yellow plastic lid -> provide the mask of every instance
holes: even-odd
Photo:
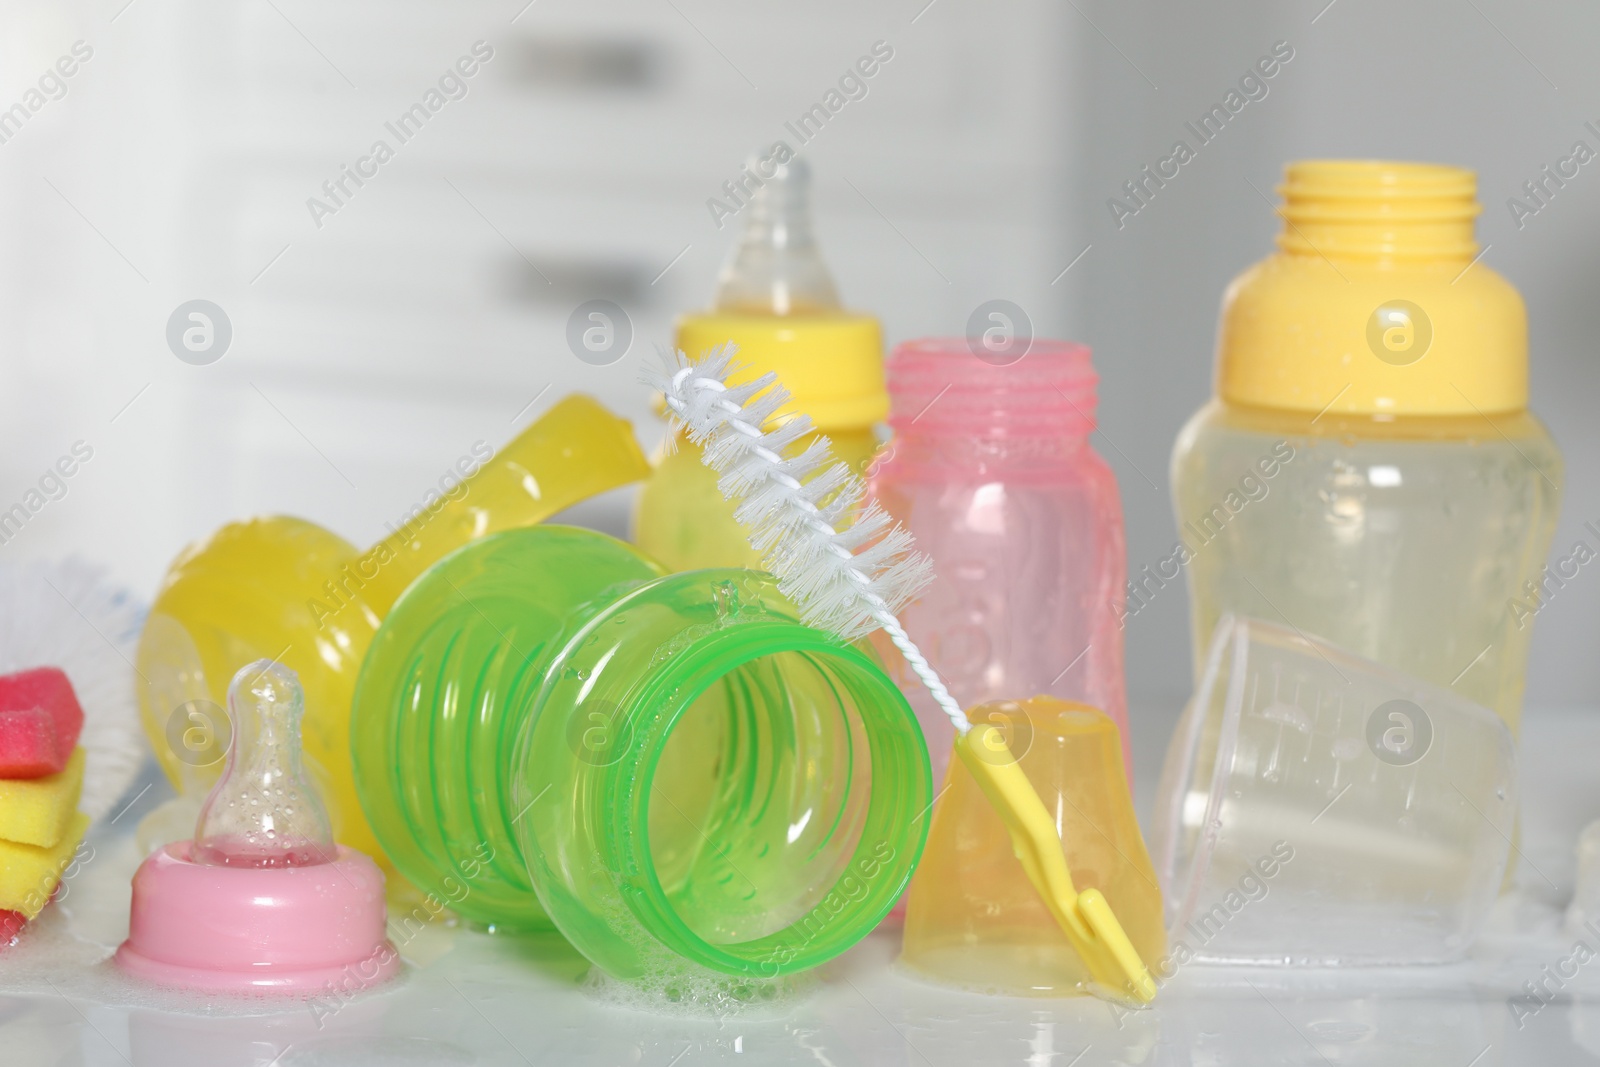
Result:
[[[1474,172],[1451,166],[1379,161],[1301,161],[1286,167],[1278,251],[1233,280],[1224,297],[1218,337],[1217,395],[1229,403],[1264,408],[1357,415],[1461,415],[1511,412],[1526,409],[1528,388],[1526,313],[1517,289],[1478,260],[1473,221],[1479,212]]]
[[[737,345],[741,371],[730,379],[736,384],[773,371],[793,396],[792,410],[809,414],[819,430],[830,431],[866,428],[885,419],[890,411],[883,366],[881,327],[873,317],[843,312],[785,316],[712,312],[682,317],[678,324],[676,346],[693,358],[730,340]]]

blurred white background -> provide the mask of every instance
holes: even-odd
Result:
[[[1531,309],[1534,403],[1567,453],[1570,483],[1556,553],[1564,555],[1600,513],[1593,359],[1600,164],[1589,165],[1519,230],[1505,202],[1580,139],[1600,150],[1600,71],[1591,60],[1600,9],[1569,0],[1528,8],[1508,0],[1241,2],[1200,6],[1102,0],[916,0],[786,3],[769,0],[342,0],[5,0],[0,26],[0,512],[17,503],[78,440],[94,455],[1,551],[13,558],[87,555],[148,597],[175,552],[227,520],[269,510],[311,517],[359,543],[374,540],[479,439],[498,446],[566,391],[590,391],[631,419],[649,448],[661,435],[635,374],[679,313],[705,305],[735,224],[718,229],[705,205],[751,150],[774,140],[880,40],[894,56],[805,149],[815,170],[819,237],[847,305],[880,315],[889,341],[959,332],[978,303],[999,296],[1024,306],[1039,332],[1091,343],[1102,377],[1099,447],[1119,473],[1128,517],[1130,570],[1168,554],[1175,539],[1165,465],[1177,428],[1208,395],[1217,303],[1228,279],[1271,249],[1273,188],[1284,160],[1308,156],[1370,156],[1453,162],[1480,172],[1484,261],[1519,285]],[[1600,700],[1600,571],[1584,571],[1540,612],[1529,698],[1536,703]],[[1197,158],[1119,229],[1105,203],[1282,40],[1295,56]],[[494,57],[319,228],[306,203],[377,139],[480,40]],[[1189,688],[1185,603],[1174,593],[1128,621],[1128,664],[1134,701],[1176,703]],[[598,368],[572,357],[564,338],[567,315],[589,298],[614,299],[631,315],[636,338],[626,359]],[[196,367],[174,358],[164,335],[174,308],[200,297],[224,308],[234,335],[221,361]],[[584,509],[584,519],[621,534],[628,502],[617,497]],[[93,54],[59,82],[48,75],[78,41]],[[7,127],[3,109],[36,99],[44,103]]]

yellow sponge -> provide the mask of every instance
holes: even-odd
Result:
[[[85,768],[85,750],[78,746],[73,751],[64,769],[55,774],[31,779],[0,780],[0,840],[48,848],[58,844],[67,830],[80,798]]]
[[[46,848],[0,840],[0,909],[18,911],[30,920],[36,917],[50,899],[62,875],[71,864],[77,847],[89,825],[89,818],[81,813],[73,813],[67,831],[54,847]]]

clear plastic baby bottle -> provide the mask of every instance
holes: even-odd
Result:
[[[1515,288],[1477,259],[1475,175],[1455,167],[1371,161],[1316,161],[1291,164],[1286,171],[1279,250],[1235,279],[1224,297],[1218,341],[1216,397],[1191,419],[1175,443],[1171,475],[1180,533],[1170,570],[1187,569],[1197,671],[1219,617],[1227,613],[1271,620],[1455,691],[1496,711],[1516,731],[1533,613],[1527,598],[1549,551],[1561,495],[1562,463],[1556,445],[1527,408],[1527,337],[1524,306]],[[1156,592],[1158,581],[1147,575],[1130,587],[1130,611]]]
[[[1037,339],[1021,360],[1003,366],[976,357],[965,339],[926,339],[901,344],[888,362],[893,439],[873,466],[870,490],[910,531],[935,563],[937,579],[924,596],[902,614],[904,624],[963,706],[1046,694],[1104,709],[1121,731],[1123,752],[1128,750],[1120,616],[1126,569],[1124,530],[1116,477],[1087,440],[1095,427],[1096,381],[1086,346]],[[886,639],[879,648],[920,717],[939,780],[950,753],[952,727]]]
[[[718,345],[734,341],[742,371],[729,379],[737,384],[774,370],[793,396],[792,409],[809,414],[820,431],[829,437],[839,458],[863,471],[880,443],[873,429],[888,413],[888,397],[884,389],[881,332],[876,318],[841,310],[835,286],[814,240],[809,204],[810,174],[804,160],[770,158],[750,162],[747,171],[762,181],[742,209],[744,230],[720,277],[713,310],[684,317],[678,324],[676,347],[696,358]],[[716,476],[700,462],[698,447],[679,439],[661,460],[638,496],[633,535],[638,546],[672,570],[738,566],[760,567],[760,555],[749,548],[744,529],[733,519],[733,507],[716,488]]]

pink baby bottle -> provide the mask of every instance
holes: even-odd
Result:
[[[1036,339],[1020,359],[1005,360],[964,339],[922,339],[899,344],[887,364],[893,437],[869,470],[871,492],[904,525],[934,562],[937,580],[902,616],[906,628],[963,706],[1046,694],[1095,706],[1113,717],[1121,732],[1125,766],[1128,756],[1121,608],[1125,587],[1126,549],[1119,493],[1113,472],[1087,440],[1095,425],[1097,379],[1086,345]],[[930,748],[936,782],[941,780],[953,743],[951,724],[880,632],[874,640],[918,715]],[[1013,751],[1030,739],[1011,737]]]

